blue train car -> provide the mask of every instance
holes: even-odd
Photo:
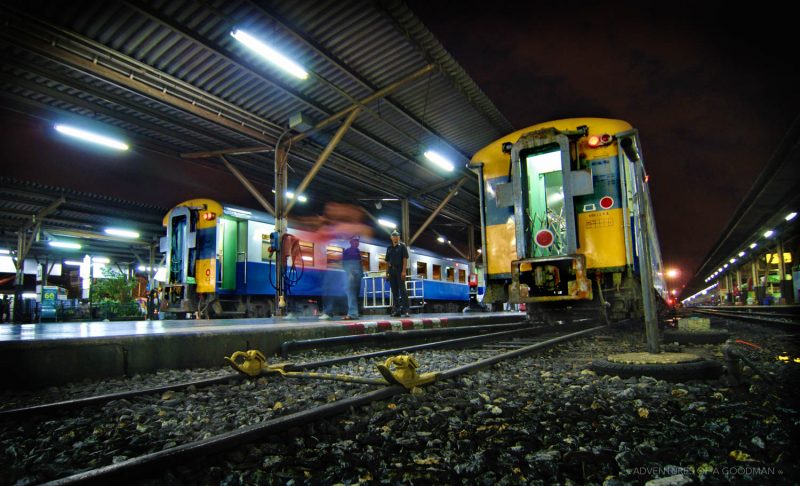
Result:
[[[275,260],[278,243],[274,231],[274,218],[267,213],[231,205],[225,205],[210,199],[194,199],[175,205],[162,220],[167,233],[160,242],[167,268],[164,295],[168,312],[178,316],[196,314],[205,317],[266,317],[273,314],[276,282]],[[283,274],[290,310],[310,315],[318,312],[323,296],[334,299],[341,309],[345,309],[345,275],[341,267],[342,251],[349,246],[346,239],[323,240],[316,232],[290,227],[289,232],[293,238],[293,250],[287,260],[286,270]],[[444,257],[419,248],[410,248],[408,276],[413,299],[411,305],[427,312],[459,312],[468,302],[469,263],[464,260]],[[386,268],[384,257],[388,239],[381,241],[362,238],[360,246],[365,283],[362,289],[363,313],[386,313],[389,286],[382,275]]]

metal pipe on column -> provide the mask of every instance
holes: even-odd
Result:
[[[636,244],[639,248],[639,254],[643,257],[640,261],[640,270],[642,295],[647,345],[647,352],[652,353],[658,353],[660,349],[657,318],[653,290],[653,278],[652,274],[650,247],[647,217],[646,199],[644,195],[645,190],[642,164],[634,161],[633,165],[635,174],[634,179],[636,190],[636,207],[638,214],[636,219],[638,239]]]
[[[401,238],[406,246],[410,245],[414,241],[409,239],[410,225],[410,220],[409,213],[410,215],[409,201],[408,197],[401,200]]]
[[[281,142],[283,137],[288,131],[287,129],[277,141],[275,151],[275,226],[273,235],[279,240],[276,242],[271,242],[279,249],[276,253],[274,268],[275,268],[275,283],[276,289],[274,307],[274,316],[285,316],[285,308],[288,304],[285,299],[285,292],[283,276],[284,272],[284,257],[282,245],[282,236],[285,234],[287,226],[285,210],[285,196],[287,181],[286,165],[288,157],[288,149],[282,146]]]

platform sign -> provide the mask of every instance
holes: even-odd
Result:
[[[778,265],[781,259],[778,253],[769,253],[765,255],[765,263],[769,265],[771,264]],[[783,263],[792,263],[791,252],[783,252]]]
[[[57,301],[58,293],[58,286],[44,286],[42,292],[42,308],[47,306],[51,307],[55,307]]]
[[[56,309],[58,304],[57,304],[59,289],[57,286],[43,286],[42,290],[41,311],[41,320],[45,321],[48,320],[55,320],[57,315]]]

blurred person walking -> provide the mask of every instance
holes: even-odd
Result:
[[[347,283],[346,291],[348,306],[348,312],[344,319],[349,320],[355,319],[359,317],[359,311],[358,302],[363,271],[361,256],[361,252],[359,248],[360,240],[360,235],[353,235],[350,240],[350,247],[343,251],[342,260],[342,264],[346,275]]]
[[[336,202],[327,202],[325,207],[323,215],[297,219],[308,230],[316,232],[320,244],[328,245],[333,241],[339,241],[350,236],[356,235],[357,241],[353,259],[357,259],[358,278],[352,283],[355,287],[352,304],[350,287],[351,273],[346,265],[352,265],[354,277],[356,270],[356,265],[345,260],[345,253],[353,248],[353,242],[351,237],[351,246],[342,253],[342,266],[345,271],[348,312],[344,319],[354,318],[358,317],[358,294],[360,286],[361,274],[360,252],[357,248],[361,236],[372,236],[372,230],[370,226],[364,223],[365,212],[362,208],[348,203]],[[335,272],[327,271],[324,275],[322,285],[322,314],[318,317],[322,320],[332,319],[335,315],[337,297],[341,289],[341,273],[337,276]]]

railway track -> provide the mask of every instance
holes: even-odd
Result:
[[[304,370],[321,368],[360,359],[369,359],[394,354],[453,346],[461,346],[523,334],[533,334],[543,332],[542,328],[532,328],[524,320],[517,323],[482,326],[476,326],[472,329],[466,328],[454,328],[451,333],[444,333],[438,329],[380,333],[387,336],[373,335],[359,335],[290,342],[288,346],[282,346],[282,357],[287,357],[291,349],[320,347],[349,344],[365,345],[375,341],[395,343],[404,341],[426,340],[433,339],[429,342],[340,357],[302,363],[289,363],[281,368],[286,372],[300,372]],[[141,388],[53,402],[36,404],[8,409],[0,409],[0,421],[46,414],[59,414],[71,409],[103,404],[111,401],[131,399],[139,396],[152,395],[192,388],[196,389],[244,380],[247,376],[239,372],[232,372],[227,374],[155,387]],[[457,334],[463,337],[448,339],[435,339]],[[463,336],[471,331],[472,335]]]
[[[778,326],[784,326],[790,328],[797,328],[800,324],[800,306],[796,305],[782,305],[780,306],[750,306],[742,307],[738,306],[716,307],[704,307],[692,308],[692,311],[711,316],[734,318],[739,320],[767,325]]]
[[[337,399],[329,403],[313,403],[307,407],[287,407],[288,413],[275,413],[270,417],[207,437],[175,445],[158,441],[151,445],[157,450],[142,453],[134,457],[116,456],[111,452],[97,462],[112,462],[99,467],[90,468],[87,464],[64,467],[65,472],[76,469],[82,471],[69,475],[60,474],[48,484],[106,483],[115,479],[145,475],[165,466],[232,449],[294,427],[303,427],[315,421],[341,414],[353,408],[407,393],[415,388],[415,383],[405,381],[397,369],[386,368],[362,377],[358,380],[342,379],[345,383],[336,390]],[[343,363],[361,363],[360,367],[375,358],[403,353],[430,353],[437,348],[461,348],[457,350],[435,351],[456,357],[449,368],[423,373],[417,376],[434,381],[447,380],[487,367],[505,360],[512,359],[605,329],[605,326],[595,326],[584,330],[567,333],[550,331],[547,336],[524,339],[518,336],[542,334],[542,329],[518,329],[412,345],[385,350],[335,357],[297,364],[281,365],[281,374],[288,379],[272,379],[269,375],[255,379],[268,389],[272,382],[288,382],[291,377],[333,380],[343,376],[335,368]],[[160,387],[129,391],[26,407],[0,412],[0,419],[20,421],[46,415],[53,416],[77,409],[82,413],[105,402],[103,409],[113,409],[130,401],[157,395],[162,399],[187,388],[195,392],[204,387],[212,390],[230,386],[245,387],[253,381],[243,380],[238,373],[218,377]],[[353,392],[353,387],[360,383],[373,388],[368,391]],[[283,408],[280,401],[273,401],[273,411],[279,411]],[[334,373],[318,373],[319,369],[325,367],[334,369]],[[48,425],[57,427],[57,421],[50,419]],[[346,392],[342,392],[342,386],[351,388]],[[266,390],[252,390],[263,395]],[[295,397],[294,402],[305,402]]]

